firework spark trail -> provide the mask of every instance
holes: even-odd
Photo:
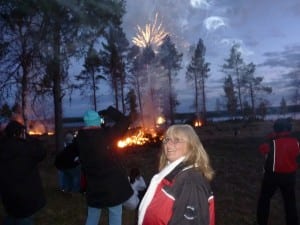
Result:
[[[163,40],[168,34],[164,29],[161,22],[158,26],[157,23],[158,14],[156,12],[154,23],[152,24],[146,24],[144,29],[143,29],[139,26],[137,26],[138,32],[136,36],[132,40],[133,43],[139,47],[144,48],[148,46],[152,45],[152,47],[157,47],[161,45],[163,41]]]

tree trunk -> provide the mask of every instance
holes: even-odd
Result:
[[[59,58],[60,54],[60,30],[61,28],[59,24],[56,24],[56,28],[54,32],[54,47],[53,70],[51,70],[53,74],[52,73],[53,83],[53,94],[54,102],[55,124],[55,141],[56,151],[62,150],[63,146],[63,130],[62,109],[62,104],[61,77],[60,62]]]
[[[122,110],[123,114],[126,114],[125,99],[124,91],[125,83],[123,78],[124,74],[121,79],[121,85],[120,89],[121,87],[120,93],[121,91],[121,98]]]
[[[241,113],[244,119],[244,111],[242,102],[241,89],[241,85],[240,74],[238,68],[236,70],[237,81],[238,97],[240,107]]]
[[[93,89],[93,102],[94,110],[97,111],[97,103],[96,88],[96,83],[95,76],[95,72],[93,69],[92,74]]]
[[[255,102],[254,91],[252,83],[250,83],[250,91],[251,105],[251,109],[253,118],[256,118],[255,106]]]
[[[169,107],[170,118],[171,124],[174,124],[175,120],[174,122],[174,107],[172,93],[172,86],[171,71],[168,71],[169,91],[169,105],[170,109]]]
[[[195,92],[195,113],[198,119],[199,115],[199,111],[198,100],[198,84],[197,79],[196,77],[198,76],[194,75]]]
[[[22,117],[24,124],[24,125],[26,128],[27,131],[28,119],[26,112],[27,104],[28,86],[28,69],[26,63],[22,62],[22,66],[23,72],[22,77],[21,98],[21,107]],[[26,55],[25,57],[24,55],[25,59],[22,60],[26,60]]]
[[[206,121],[206,103],[205,88],[205,82],[204,75],[203,75],[201,80],[202,90],[202,105],[203,103],[202,112],[202,118],[204,121],[205,123]]]

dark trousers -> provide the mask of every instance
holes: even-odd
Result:
[[[298,225],[298,221],[296,203],[295,193],[296,173],[282,174],[266,172],[264,175],[262,182],[261,191],[258,203],[257,212],[257,221],[259,225],[267,225],[269,216],[270,206],[270,202],[272,197],[278,188],[280,189],[283,198],[285,211],[286,221],[286,225]]]

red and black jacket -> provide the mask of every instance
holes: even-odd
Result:
[[[156,192],[145,213],[142,225],[214,225],[215,221],[214,198],[208,181],[197,171],[192,167],[186,167],[182,162],[170,173],[165,177],[157,187]]]
[[[266,172],[285,173],[292,173],[296,171],[298,167],[297,161],[297,157],[298,157],[300,153],[298,140],[290,135],[290,132],[282,132],[280,133],[276,133],[269,136],[269,143],[266,142],[259,146],[259,150],[262,154],[266,156],[265,164],[264,168]]]

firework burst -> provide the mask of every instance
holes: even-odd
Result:
[[[163,40],[168,34],[164,29],[162,26],[162,23],[157,23],[158,14],[156,12],[154,23],[152,24],[146,24],[144,29],[143,30],[140,26],[136,26],[138,31],[136,35],[132,40],[133,43],[139,47],[144,48],[145,48],[151,45],[153,47],[157,47],[161,45],[163,41]]]

